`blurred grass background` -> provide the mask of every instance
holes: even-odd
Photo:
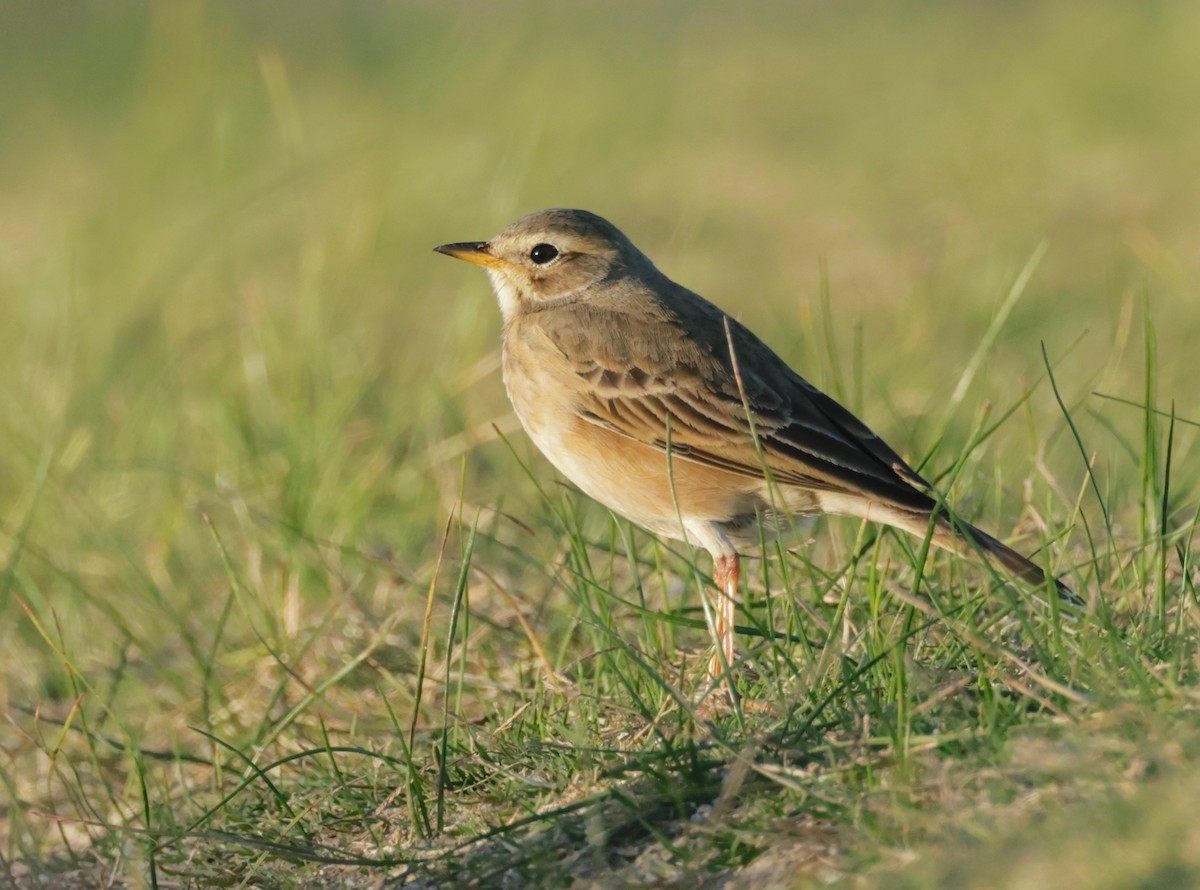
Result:
[[[1200,7],[1188,2],[878,2],[857,6],[781,3],[436,4],[230,2],[3,4],[0,62],[0,704],[12,720],[0,729],[8,862],[86,848],[102,831],[54,826],[29,814],[46,810],[124,824],[140,806],[134,758],[81,741],[80,729],[159,751],[204,747],[196,726],[251,750],[391,728],[385,699],[406,727],[417,704],[396,678],[412,676],[442,530],[453,516],[483,516],[478,564],[512,587],[520,604],[550,602],[527,563],[551,563],[561,542],[545,533],[536,489],[491,428],[494,421],[544,484],[553,476],[514,427],[496,368],[499,316],[483,279],[429,252],[439,242],[486,238],[520,215],[547,206],[581,206],[611,218],[669,274],[747,321],[809,379],[836,392],[902,452],[944,470],[965,445],[984,405],[1009,406],[1030,387],[1034,396],[971,460],[955,501],[1002,534],[1045,516],[1045,538],[1070,520],[1086,474],[1044,377],[1043,341],[1123,541],[1145,541],[1148,452],[1144,411],[1092,395],[1098,391],[1200,421],[1200,387],[1189,345],[1200,330],[1200,195],[1194,171],[1200,152]],[[1044,241],[1048,249],[940,441],[936,432],[959,377],[1019,272]],[[493,608],[495,673],[475,689],[528,684],[537,671],[501,663],[525,639],[511,602]],[[1195,426],[1176,425],[1168,527],[1192,521]],[[156,820],[178,819],[193,786],[173,776],[157,778]],[[467,694],[464,720],[504,710],[492,694]],[[606,514],[578,498],[578,509],[599,529]],[[1057,565],[1081,562],[1063,545]]]

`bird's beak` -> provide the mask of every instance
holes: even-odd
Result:
[[[441,245],[434,248],[435,251],[449,256],[475,264],[501,270],[507,268],[510,264],[506,261],[492,254],[489,250],[487,242],[461,242]]]

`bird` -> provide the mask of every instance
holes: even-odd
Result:
[[[717,596],[711,616],[716,648],[708,666],[711,677],[720,678],[736,663],[735,616],[741,574],[739,552],[821,513],[847,516],[895,527],[951,551],[994,559],[1015,576],[1039,588],[1049,583],[1044,569],[997,539],[952,515],[927,481],[854,414],[798,374],[753,332],[708,300],[670,279],[610,221],[583,209],[549,209],[524,216],[487,241],[446,243],[434,250],[486,269],[502,315],[502,376],[515,414],[537,448],[562,475],[609,509],[654,534],[699,545],[711,554]],[[1071,589],[1055,579],[1058,594],[1071,598]]]

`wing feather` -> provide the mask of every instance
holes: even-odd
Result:
[[[779,484],[860,494],[926,510],[934,502],[916,487],[926,485],[901,457],[850,412],[800,376],[744,326],[730,318],[728,340],[724,313],[687,291],[685,323],[670,299],[660,300],[646,317],[631,318],[627,311],[576,302],[567,313],[539,312],[538,327],[567,361],[569,369],[588,385],[577,388],[578,411],[586,420],[666,451],[684,459],[760,479],[768,473]],[[741,388],[730,355],[730,340],[741,379]],[[747,405],[754,422],[752,432]]]

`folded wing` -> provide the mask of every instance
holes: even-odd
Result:
[[[935,502],[915,487],[926,483],[885,443],[851,413],[795,373],[753,333],[706,302],[702,319],[690,318],[689,337],[678,337],[679,322],[667,306],[660,313],[632,322],[627,314],[576,304],[572,323],[558,324],[555,312],[546,312],[539,326],[588,386],[579,388],[579,412],[587,420],[684,459],[787,485],[857,494],[916,510],[930,510]]]

